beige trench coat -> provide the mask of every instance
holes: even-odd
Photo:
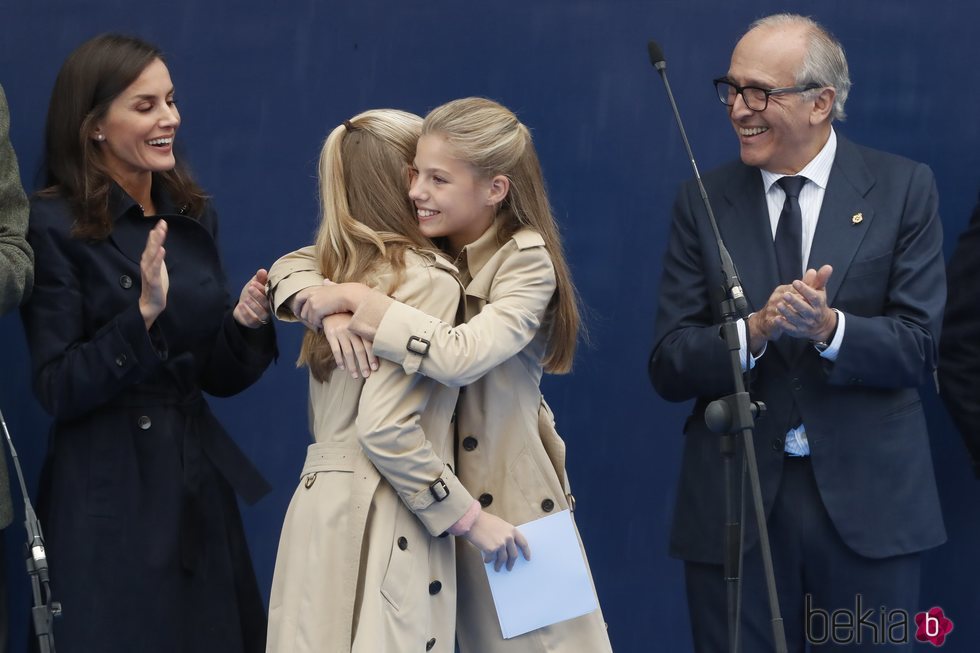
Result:
[[[415,651],[453,652],[456,596],[454,544],[452,537],[439,537],[467,511],[473,500],[447,465],[453,461],[452,417],[458,392],[385,361],[366,381],[354,380],[345,371],[335,370],[323,384],[310,377],[310,408],[314,439],[283,525],[270,600],[268,651],[279,653],[397,653]],[[429,336],[440,319],[452,321],[457,313],[460,289],[449,263],[412,252],[406,257],[407,271],[393,296],[431,314]],[[270,271],[270,283],[279,304],[298,290],[289,258],[277,262]],[[391,272],[380,276],[375,287],[388,288]]]
[[[465,288],[465,324],[453,328],[451,319],[442,321],[430,336],[432,318],[426,313],[376,293],[356,313],[350,328],[374,340],[374,353],[402,365],[406,372],[417,372],[451,386],[461,386],[457,441],[457,474],[469,491],[481,501],[484,509],[518,525],[569,507],[571,496],[565,469],[565,446],[555,429],[554,418],[539,389],[546,343],[540,327],[556,285],[553,265],[539,233],[522,229],[500,248],[497,244],[495,227],[465,248],[460,266]],[[457,635],[462,653],[603,653],[611,650],[601,610],[508,640],[503,640],[479,551],[461,540],[458,544],[458,612]],[[408,350],[406,344],[412,335],[430,342],[425,356]],[[311,273],[296,281],[296,289],[319,284],[323,278]],[[297,264],[312,253],[295,252]]]

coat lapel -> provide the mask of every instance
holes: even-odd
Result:
[[[838,148],[825,193],[808,261],[807,268],[816,268],[829,263],[834,270],[827,288],[827,303],[832,306],[843,279],[874,218],[874,208],[866,197],[874,182],[874,178],[866,166],[857,148],[850,141],[838,136]]]
[[[742,165],[735,168],[736,173],[731,175],[725,188],[724,198],[729,210],[718,212],[719,230],[736,266],[751,311],[757,311],[765,305],[777,283],[778,276],[772,235],[761,177],[757,169]]]

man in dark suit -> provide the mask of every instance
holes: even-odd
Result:
[[[944,318],[940,354],[939,381],[944,402],[964,438],[973,463],[974,472],[980,479],[980,275],[980,202],[974,210],[967,228],[960,237],[947,269],[949,296]]]
[[[750,379],[753,399],[765,402],[769,411],[755,426],[755,443],[779,596],[790,651],[804,651],[807,642],[860,642],[856,649],[879,650],[903,635],[878,609],[918,611],[919,553],[945,541],[925,422],[917,387],[934,372],[945,288],[936,188],[927,166],[855,145],[834,132],[831,122],[842,119],[850,82],[843,50],[835,39],[811,19],[780,14],[757,21],[735,46],[727,76],[715,82],[739,141],[741,159],[707,175],[704,180],[724,238],[739,271],[751,313],[739,326],[744,368]],[[697,400],[685,427],[684,453],[671,538],[671,554],[683,560],[696,651],[727,651],[726,592],[722,570],[723,494],[718,436],[709,432],[702,417],[707,402],[733,391],[727,348],[719,337],[720,312],[716,289],[722,278],[715,241],[694,182],[679,191],[661,286],[650,375],[657,392],[671,401]],[[773,650],[755,520],[750,508],[745,519],[745,565],[743,571],[743,640],[745,653]],[[832,629],[828,619],[837,608],[854,614],[850,628]],[[916,629],[910,615],[905,637],[914,642]]]
[[[0,315],[16,307],[29,292],[33,281],[33,254],[25,239],[29,210],[29,206],[22,188],[15,154],[9,139],[9,117],[7,103],[2,87],[0,87]],[[6,461],[5,457],[0,460],[0,552],[2,552],[2,531],[12,520],[13,514]],[[6,583],[3,575],[2,554],[0,554],[0,653],[7,651],[7,614]],[[6,444],[0,444],[1,450],[6,451]]]

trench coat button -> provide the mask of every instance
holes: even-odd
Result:
[[[407,549],[408,545],[408,541],[404,536],[400,536],[397,541],[397,545],[399,549],[403,551]]]
[[[465,451],[472,451],[476,449],[478,445],[478,441],[475,437],[471,436],[467,436],[463,441],[462,445]]]
[[[792,389],[797,391],[801,390],[803,386],[802,381],[798,378],[793,378],[792,381]]]
[[[436,639],[432,637],[426,644],[426,651],[430,650],[434,647],[436,643]]]
[[[115,363],[118,367],[122,367],[127,363],[128,357],[124,354],[119,354],[115,359]]]
[[[480,495],[479,499],[478,499],[482,507],[485,508],[489,506],[493,501],[493,497],[490,493],[485,493]]]
[[[150,418],[145,415],[138,417],[138,425],[140,429],[144,430],[148,430],[151,426],[152,423]]]
[[[546,512],[551,512],[554,508],[554,504],[553,500],[549,499],[544,499],[541,504],[542,510]]]
[[[318,475],[314,472],[315,473],[308,474],[305,478],[304,485],[306,489],[310,489],[314,484]]]
[[[441,538],[445,538],[449,536],[449,532],[447,531],[445,531],[436,537]]]
[[[773,451],[780,451],[780,452],[784,450],[784,443],[782,439],[778,438],[774,438],[771,444]]]
[[[119,277],[118,281],[120,286],[124,289],[128,289],[132,287],[133,283],[132,278],[129,276],[124,274]]]
[[[442,589],[442,585],[440,581],[437,580],[430,582],[428,590],[430,595],[435,595],[439,593]]]

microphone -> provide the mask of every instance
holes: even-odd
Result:
[[[702,201],[704,205],[718,246],[724,280],[724,286],[735,307],[738,317],[745,318],[748,313],[747,302],[734,264],[722,238],[686,134],[666,73],[666,63],[662,48],[657,42],[650,40],[648,44],[648,54],[652,65],[658,72],[663,81],[674,115],[679,131],[693,170]]]

